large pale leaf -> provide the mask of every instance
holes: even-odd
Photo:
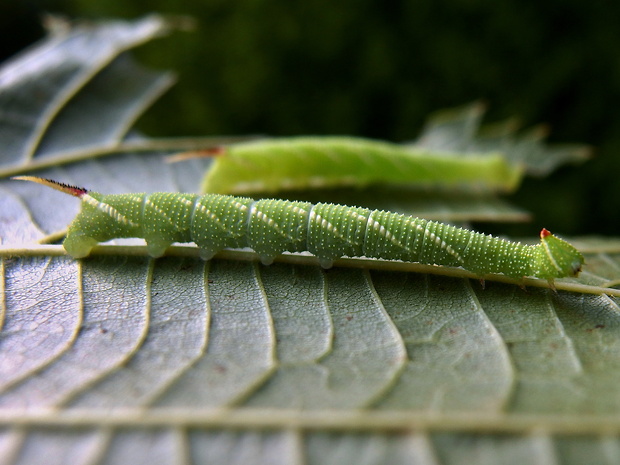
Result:
[[[591,150],[588,146],[577,144],[550,145],[543,144],[547,131],[545,127],[540,126],[521,133],[517,132],[518,126],[515,120],[508,120],[501,123],[481,125],[485,109],[481,103],[474,103],[460,108],[440,111],[431,116],[419,137],[412,145],[434,150],[454,151],[465,154],[476,154],[488,152],[500,152],[512,163],[522,166],[527,174],[540,177],[548,175],[559,166],[568,163],[577,163],[582,162],[591,156]]]
[[[0,234],[3,246],[0,257],[0,455],[5,463],[335,463],[618,463],[620,420],[620,324],[617,291],[605,288],[620,276],[620,240],[594,239],[575,241],[586,253],[587,268],[580,278],[557,283],[560,291],[488,281],[484,289],[477,280],[449,276],[460,271],[373,261],[345,260],[326,272],[309,257],[290,257],[268,268],[258,264],[250,252],[231,253],[204,263],[191,247],[174,248],[168,258],[150,260],[139,245],[100,247],[92,257],[78,262],[64,255],[60,246],[39,247],[32,242],[65,226],[77,211],[78,201],[34,185],[4,180],[0,181]],[[125,147],[127,128],[144,107],[167,84],[169,76],[144,70],[125,56],[114,56],[166,27],[160,18],[151,17],[132,23],[110,23],[74,29],[53,38],[14,61],[0,75],[1,99],[20,103],[0,106],[0,136],[5,173],[18,170],[112,192],[194,190],[205,167],[199,160],[170,166],[161,154],[123,153],[95,159],[107,147]],[[82,37],[79,86],[55,74],[65,47]],[[29,58],[57,63],[21,78],[18,65]],[[38,87],[48,89],[48,99],[30,101],[27,97]],[[79,150],[87,159],[69,164],[61,158]],[[429,213],[441,213],[441,207],[429,205]],[[400,266],[426,272],[404,272]],[[96,52],[106,49],[105,60]]]

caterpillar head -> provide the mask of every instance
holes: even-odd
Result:
[[[573,277],[578,275],[584,262],[582,254],[573,246],[567,242],[555,236],[545,229],[542,229],[540,235],[541,243],[538,247],[538,252],[536,255],[534,267],[534,276],[546,279],[550,279],[570,276]]]

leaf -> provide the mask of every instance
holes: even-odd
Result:
[[[547,146],[543,144],[547,130],[542,126],[517,134],[518,125],[514,119],[499,123],[480,126],[485,110],[483,105],[477,102],[463,107],[438,112],[430,117],[423,131],[413,145],[433,150],[448,151],[477,154],[491,152],[500,152],[510,161],[517,165],[522,165],[530,176],[545,177],[560,166],[569,163],[579,163],[591,157],[591,149],[587,146],[579,144],[571,144]]]
[[[109,64],[125,50],[164,33],[169,26],[160,17],[150,16],[131,25],[121,22],[110,22],[104,29],[85,25],[71,29],[66,29],[57,25],[48,39],[15,58],[4,67],[0,80],[0,105],[2,109],[4,125],[3,150],[6,164],[22,162],[32,157],[53,119],[69,100],[104,67]],[[110,86],[106,89],[101,89],[100,79],[95,79],[91,84],[90,92],[82,94],[91,99],[97,96],[97,90],[115,94],[119,86]],[[117,67],[123,63],[114,65],[106,74],[118,74]],[[87,110],[87,103],[80,102],[81,111]],[[130,79],[139,79],[144,76],[135,73]],[[64,116],[71,118],[71,106]],[[104,128],[100,135],[107,135]],[[65,136],[65,145],[62,149],[67,150]],[[49,137],[54,138],[54,130]],[[118,121],[112,122],[118,126]]]
[[[441,275],[378,269],[382,262],[364,263],[349,261],[325,272],[304,257],[267,267],[257,264],[250,253],[237,252],[233,260],[200,261],[189,247],[173,249],[172,256],[152,261],[138,244],[123,248],[103,247],[92,257],[78,262],[64,255],[58,246],[38,247],[31,242],[64,227],[77,211],[78,201],[35,186],[2,179],[0,201],[0,287],[0,454],[7,463],[521,463],[610,463],[617,456],[620,361],[619,292],[604,288],[617,282],[620,271],[620,239],[578,239],[588,264],[580,279],[562,280],[574,293],[488,281],[484,290],[477,280],[450,277],[442,267],[425,267]],[[61,39],[72,45],[76,36],[86,39],[82,55],[92,78],[71,89],[46,71],[23,82],[12,64],[0,73],[0,84],[13,72],[11,87],[1,87],[0,100],[22,99],[11,111],[0,105],[0,139],[4,166],[112,192],[182,190],[198,185],[204,165],[196,161],[170,166],[161,153],[119,153],[105,158],[94,158],[102,147],[126,147],[128,127],[170,77],[142,69],[126,55],[102,65],[94,52],[119,30],[139,44],[145,25],[163,20],[151,17],[131,23],[116,22],[73,28]],[[49,85],[49,100],[33,110],[26,93]],[[87,147],[85,160],[60,165],[59,156]],[[126,91],[97,102],[111,83],[127,82]],[[58,36],[41,45],[52,50],[64,50]],[[73,93],[61,103],[58,93]],[[35,163],[46,158],[50,166]]]

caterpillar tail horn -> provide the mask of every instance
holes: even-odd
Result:
[[[28,181],[36,183],[53,188],[54,189],[61,192],[80,198],[86,194],[88,190],[84,188],[67,184],[61,183],[50,179],[32,176],[15,176],[10,179]]]

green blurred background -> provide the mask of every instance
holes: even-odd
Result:
[[[474,0],[425,1],[313,0],[296,1],[224,0],[65,0],[29,1],[0,0],[0,58],[6,58],[43,35],[38,17],[46,11],[87,18],[135,18],[151,12],[188,15],[197,19],[197,29],[148,44],[139,51],[141,61],[153,67],[175,69],[180,81],[140,122],[140,129],[153,136],[241,134],[295,135],[300,134],[350,134],[398,141],[415,139],[428,113],[483,98],[489,108],[486,122],[517,116],[525,127],[545,122],[550,128],[550,142],[582,142],[595,147],[595,158],[582,166],[567,166],[545,180],[530,179],[511,200],[536,214],[533,223],[507,230],[514,234],[535,235],[541,225],[564,234],[606,234],[620,236],[620,184],[616,180],[620,167],[620,118],[617,111],[620,92],[620,2],[549,0],[545,2]]]

